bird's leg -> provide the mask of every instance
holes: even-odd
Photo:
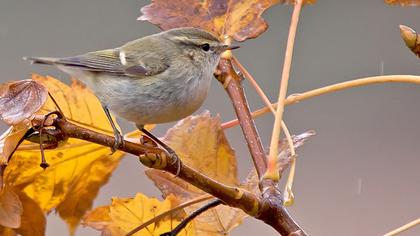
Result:
[[[124,145],[124,139],[120,132],[117,128],[112,118],[108,108],[106,105],[102,105],[104,111],[110,123],[114,133],[114,139],[115,141],[113,147],[111,147],[111,152],[112,150],[111,156],[118,148],[119,147]]]
[[[181,168],[181,163],[180,159],[177,155],[175,151],[163,142],[158,138],[144,128],[144,125],[137,125],[137,128],[148,137],[163,148],[166,151],[176,160],[178,166],[177,167],[176,175],[174,176],[178,176]]]

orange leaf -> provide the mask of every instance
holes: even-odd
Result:
[[[111,235],[111,230],[109,230],[110,222],[111,222],[110,211],[110,206],[100,206],[102,207],[98,207],[93,210],[87,212],[84,216],[82,220],[82,225],[91,227],[92,228],[99,231],[106,232],[105,234],[107,235]]]
[[[21,202],[18,195],[14,192],[13,188],[7,185],[1,190],[0,195],[0,225],[10,228],[19,228],[21,224],[21,215],[23,211],[22,203]]]
[[[206,0],[201,1],[193,0],[180,0],[176,1],[158,0],[153,0],[151,4],[142,8],[141,11],[144,14],[138,18],[139,20],[148,21],[158,26],[164,30],[180,27],[192,27],[201,28],[218,35],[222,40],[226,36],[232,37],[237,41],[243,41],[247,39],[257,37],[267,29],[267,23],[261,17],[262,13],[270,7],[280,2],[280,0]]]
[[[415,31],[409,27],[404,25],[400,25],[400,30],[401,36],[403,39],[406,45],[413,53],[419,57],[420,57],[420,34],[417,34],[416,31]]]
[[[7,83],[0,85],[0,118],[8,124],[11,125],[17,124],[27,119],[31,119],[36,112],[40,109],[45,102],[47,97],[47,91],[45,87],[34,81],[27,79],[29,80],[16,81]]]
[[[411,7],[416,6],[420,6],[420,0],[385,0],[385,3],[393,5],[398,5],[396,4],[403,6]]]

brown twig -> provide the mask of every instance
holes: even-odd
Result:
[[[265,151],[261,142],[261,140],[254,122],[252,118],[251,114],[245,95],[244,91],[240,83],[241,81],[240,77],[235,72],[232,65],[231,60],[225,58],[221,58],[219,65],[219,71],[220,73],[217,77],[219,81],[223,84],[231,100],[233,105],[241,127],[245,137],[250,152],[259,178],[265,171],[267,166],[266,159]]]
[[[254,162],[254,165],[260,178],[265,171],[267,166],[265,152],[255,124],[252,118],[250,110],[241,83],[240,78],[233,69],[230,58],[222,58],[219,64],[217,79],[223,84],[232,102],[242,130],[244,134],[249,149]],[[260,181],[260,187],[263,193],[263,197],[261,201],[260,209],[265,209],[260,212],[256,218],[260,219],[272,226],[282,235],[306,235],[306,234],[291,217],[283,205],[283,197],[281,193],[276,187],[276,183],[268,179]]]
[[[242,209],[250,215],[254,216],[258,214],[259,210],[259,197],[245,190],[235,187],[228,186],[218,182],[198,172],[184,164],[179,165],[180,160],[172,160],[177,156],[170,155],[164,150],[160,148],[143,145],[125,141],[125,145],[119,148],[118,150],[138,156],[142,156],[142,163],[149,167],[163,170],[175,175],[179,171],[178,177],[204,191],[222,200],[228,205]],[[73,124],[63,119],[58,118],[54,122],[55,126],[69,137],[73,138],[82,139],[91,142],[110,147],[114,146],[114,137],[93,131]]]
[[[289,232],[287,235],[293,235],[289,233],[295,232],[297,227],[301,233],[302,232],[281,204],[281,197],[276,198],[279,202],[274,203],[270,200],[264,199],[243,189],[236,187],[228,186],[218,182],[198,172],[184,164],[180,163],[180,160],[172,160],[177,156],[170,155],[163,149],[151,146],[143,145],[125,141],[125,145],[118,150],[138,156],[142,156],[142,163],[146,163],[148,167],[160,169],[175,175],[180,167],[178,177],[189,183],[221,200],[227,205],[241,209],[248,214],[258,219],[263,220],[269,224],[280,233]],[[53,126],[63,135],[67,137],[80,139],[110,147],[114,145],[114,137],[81,127],[72,123],[62,118],[58,117],[53,120]],[[271,214],[280,214],[269,216],[272,218],[277,218],[280,220],[271,221],[266,218]],[[40,118],[35,121],[39,123],[44,119]],[[282,209],[272,209],[273,207]]]
[[[256,91],[265,104],[266,106],[272,113],[275,117],[276,112],[273,106],[266,95],[257,82],[254,78],[248,71],[239,61],[235,56],[232,56],[232,61],[235,66],[240,70],[240,72],[244,74],[245,78],[249,81]],[[281,125],[283,129],[290,148],[292,155],[292,156],[296,156],[295,149],[289,130],[284,121],[282,121]]]
[[[224,203],[219,199],[215,199],[207,203],[203,206],[196,210],[180,222],[175,228],[168,232],[162,234],[159,236],[177,236],[187,225],[189,223],[193,220],[198,216],[204,212],[210,209],[220,205]]]

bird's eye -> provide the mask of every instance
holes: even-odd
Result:
[[[202,50],[207,51],[211,50],[210,49],[210,45],[207,43],[201,45]]]

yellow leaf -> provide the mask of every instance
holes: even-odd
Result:
[[[61,217],[68,223],[71,232],[73,232],[84,213],[89,209],[100,188],[107,182],[113,171],[118,165],[123,153],[117,152],[110,156],[110,148],[80,140],[71,138],[65,143],[55,149],[45,150],[45,157],[50,166],[45,170],[39,167],[40,159],[39,145],[27,141],[23,142],[15,153],[4,173],[4,181],[9,184],[20,189],[37,203],[44,212],[49,212],[56,207]],[[93,93],[80,83],[75,81],[69,86],[51,77],[44,77],[37,75],[33,75],[33,79],[47,88],[57,102],[67,119],[72,122],[98,132],[113,135],[112,129],[104,113],[100,103]],[[44,114],[58,109],[49,97],[48,100],[37,114]]]
[[[21,216],[23,209],[22,204],[20,200],[18,195],[14,192],[13,188],[7,185],[3,187],[0,193],[0,225],[10,228],[16,228],[20,227],[21,223]]]
[[[88,213],[83,220],[83,224],[103,232],[112,233],[113,236],[118,235],[124,235],[143,223],[175,207],[176,198],[172,195],[169,196],[162,202],[154,198],[149,198],[139,192],[133,199],[119,198],[113,198],[111,206],[102,206]],[[166,217],[157,222],[151,224],[133,235],[140,236],[158,236],[173,229],[180,223],[181,219],[174,216],[170,217]],[[192,236],[196,235],[194,225],[193,223],[189,223],[178,235],[183,236]]]
[[[31,79],[47,88],[48,92],[52,95],[60,107],[66,118],[70,121],[81,126],[103,133],[113,135],[112,128],[102,108],[101,104],[95,95],[87,87],[77,80],[73,79],[71,85],[69,86],[49,76],[44,77],[40,75],[34,74]],[[49,97],[46,102],[37,114],[45,114],[52,111],[57,111],[57,107]]]
[[[96,160],[91,162],[90,167],[85,169],[85,171],[77,178],[79,179],[71,189],[66,193],[67,197],[58,205],[56,209],[62,219],[63,218],[67,222],[70,227],[70,231],[74,233],[75,228],[86,211],[92,207],[92,203],[98,193],[101,186],[108,181],[114,169],[118,166],[119,162],[114,160],[114,156],[111,157],[105,154]]]

